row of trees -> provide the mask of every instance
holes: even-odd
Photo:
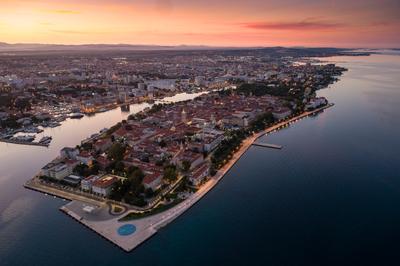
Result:
[[[271,112],[267,112],[258,116],[255,120],[251,122],[248,129],[249,131],[258,132],[265,129],[268,125],[272,123],[274,120],[273,116]]]
[[[229,95],[233,93],[236,93],[247,96],[253,95],[254,96],[260,96],[269,95],[281,97],[289,101],[298,101],[303,99],[304,93],[304,86],[303,84],[291,82],[292,83],[286,83],[278,81],[272,82],[265,82],[249,83],[239,82],[237,89],[231,89],[219,91],[220,96]],[[274,86],[268,86],[272,84]]]
[[[79,175],[80,176],[87,177],[91,175],[96,175],[99,173],[100,169],[100,167],[97,161],[95,159],[90,167],[85,164],[79,164],[74,168],[73,172]]]
[[[123,160],[126,149],[126,145],[123,144],[118,142],[114,142],[107,152],[108,159],[109,159],[112,161],[119,161]]]
[[[255,83],[249,83],[239,82],[236,89],[232,89],[222,90],[218,92],[220,96],[230,95],[235,92],[236,93],[247,96],[253,95],[254,96],[261,96],[268,95],[284,97],[290,96],[289,91],[293,86],[290,86],[286,84],[276,82],[276,83],[259,82]],[[269,85],[275,85],[273,86],[267,86]]]
[[[242,141],[246,138],[248,134],[246,130],[244,129],[239,129],[241,130],[237,130],[229,132],[228,136],[219,144],[217,148],[213,153],[211,159],[212,164],[211,169],[211,174],[215,174],[215,170],[218,169],[223,166],[225,162],[224,161],[230,158],[230,157],[237,148],[241,145]]]
[[[278,86],[269,87],[266,83],[260,83],[262,82],[258,83],[252,83],[254,84],[245,83],[241,84],[237,89],[237,93],[246,95],[247,96],[251,95],[258,96],[270,95],[277,96],[287,96],[288,94],[289,88],[282,85]]]
[[[178,172],[177,167],[173,164],[169,164],[164,167],[164,172],[163,179],[168,181],[171,182],[176,180],[178,176]]]
[[[213,175],[215,174],[217,169],[218,169],[224,165],[225,161],[230,159],[236,149],[241,145],[243,140],[254,132],[258,132],[265,129],[266,127],[274,121],[271,111],[258,116],[246,129],[242,128],[243,129],[236,130],[229,132],[226,138],[221,142],[217,148],[213,153],[211,159],[212,164],[210,170],[210,174]]]

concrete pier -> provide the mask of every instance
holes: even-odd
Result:
[[[16,140],[0,139],[0,142],[15,144],[24,145],[38,146],[47,147],[49,146],[49,144],[45,144],[36,142],[20,141]]]
[[[255,142],[251,145],[257,146],[269,148],[278,149],[282,149],[283,147],[284,146],[272,144],[259,142]]]

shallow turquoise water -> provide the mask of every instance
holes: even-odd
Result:
[[[67,125],[64,132],[49,150],[32,147],[0,145],[0,265],[230,265],[398,265],[398,244],[400,240],[400,124],[398,120],[400,113],[400,56],[375,55],[370,57],[339,57],[330,59],[350,69],[338,83],[320,92],[336,105],[316,117],[304,119],[290,127],[267,137],[268,142],[285,146],[281,151],[253,146],[223,179],[220,184],[191,209],[131,253],[126,253],[57,210],[65,202],[24,189],[20,186],[45,163],[55,156],[59,148],[69,142],[74,143],[93,132],[94,128],[76,130],[78,125]],[[119,118],[120,113],[112,113],[91,125],[100,129],[105,121],[111,125]]]

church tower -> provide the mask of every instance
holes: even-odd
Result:
[[[187,114],[183,108],[181,115],[181,120],[183,123],[187,123]]]

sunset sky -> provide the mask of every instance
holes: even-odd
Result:
[[[400,47],[400,0],[267,0],[249,0],[245,1],[229,0],[204,0],[200,1],[178,0],[149,0],[145,1],[131,0],[0,0],[0,42],[17,43],[50,43],[65,44],[110,43],[175,45],[183,44],[194,45],[239,46],[299,46],[376,47]]]

